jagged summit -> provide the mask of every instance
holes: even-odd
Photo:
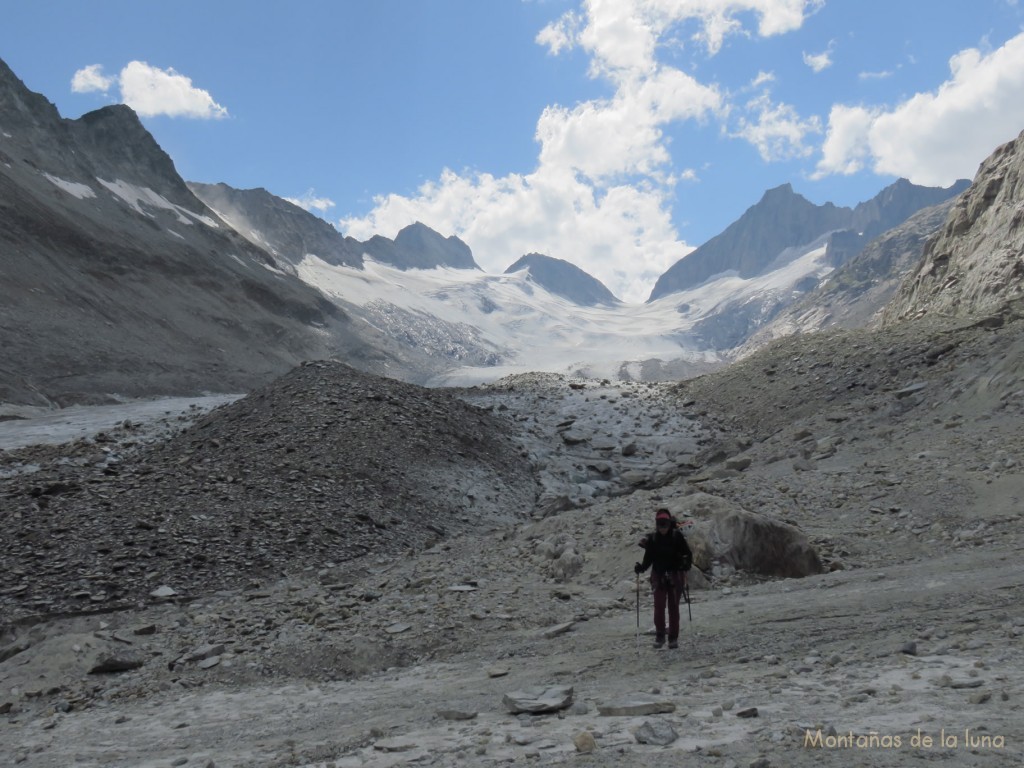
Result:
[[[765,192],[760,200],[724,231],[677,262],[658,279],[649,300],[698,286],[715,275],[734,270],[742,278],[753,277],[772,264],[783,251],[804,246],[832,232],[849,230],[854,238],[842,248],[843,258],[853,257],[873,237],[901,223],[917,211],[955,196],[966,187],[967,182],[961,181],[946,189],[919,187],[902,178],[871,199],[853,208],[838,207],[831,203],[816,205],[794,191],[791,184],[786,183]]]
[[[421,222],[415,222],[399,231],[394,240],[378,235],[374,236],[364,244],[364,251],[374,259],[402,269],[432,269],[438,267],[447,267],[479,270],[468,245],[454,235],[446,238]]]
[[[523,256],[505,270],[506,275],[528,269],[531,278],[539,285],[554,294],[562,296],[581,306],[605,305],[610,306],[621,303],[601,282],[570,262],[538,253],[531,253]]]

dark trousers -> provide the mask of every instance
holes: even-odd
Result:
[[[650,579],[654,598],[654,622],[658,638],[668,636],[669,641],[674,641],[678,639],[680,624],[680,613],[679,608],[683,590],[683,574],[677,571],[661,573],[652,572]],[[666,607],[668,615],[668,625],[666,634]]]

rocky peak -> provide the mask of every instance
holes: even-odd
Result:
[[[456,236],[445,237],[420,222],[416,222],[400,230],[394,240],[378,235],[373,237],[364,244],[364,251],[376,260],[390,264],[400,269],[430,269],[438,267],[450,267],[464,269],[479,269],[468,246]]]
[[[750,208],[723,232],[677,262],[657,280],[649,300],[697,286],[717,274],[733,269],[742,277],[756,276],[785,249],[809,243],[831,230],[846,228],[849,223],[851,212],[849,208],[838,208],[829,202],[819,207],[793,191],[792,186],[787,183],[766,191],[759,202]]]
[[[41,122],[52,126],[60,123],[61,119],[57,107],[43,96],[28,89],[4,61],[0,58],[0,128],[9,133],[32,127]]]
[[[1024,132],[1015,139],[997,148],[981,165],[972,185],[956,202],[940,232],[926,244],[921,261],[901,287],[895,299],[886,308],[882,318],[885,324],[927,314],[974,317],[1000,312],[1024,294],[1021,254],[1024,250],[1024,156]]]
[[[570,262],[537,253],[531,253],[521,257],[504,271],[506,275],[527,269],[532,280],[553,294],[559,295],[581,306],[606,305],[616,305],[620,302],[601,282]]]
[[[852,226],[860,234],[868,240],[899,225],[920,210],[939,204],[963,192],[970,184],[970,180],[962,179],[947,188],[918,186],[903,177],[885,188],[870,200],[859,204],[854,208]]]
[[[93,158],[98,176],[107,179],[121,179],[165,192],[172,189],[187,199],[192,198],[168,154],[162,149],[131,108],[122,104],[104,107],[86,114],[70,123],[76,143]]]
[[[400,230],[394,241],[396,248],[408,262],[420,262],[413,265],[423,268],[430,268],[438,266],[445,266],[464,269],[480,269],[473,259],[471,248],[455,236],[444,237],[429,227],[418,221]]]

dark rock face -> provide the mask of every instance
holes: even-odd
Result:
[[[505,275],[526,269],[534,281],[550,292],[568,299],[576,304],[583,306],[605,305],[610,306],[618,304],[619,300],[598,280],[576,266],[567,261],[536,253],[532,253],[523,256],[505,270]]]
[[[445,238],[422,223],[417,222],[402,229],[394,240],[378,235],[363,244],[363,250],[374,259],[402,269],[430,269],[438,267],[449,267],[463,269],[479,269],[468,246],[456,236]]]
[[[311,253],[329,264],[362,267],[362,244],[353,238],[342,235],[326,221],[262,189],[238,190],[222,183],[212,185],[193,182],[188,182],[188,188],[201,200],[256,246],[267,249],[274,256],[294,265]]]
[[[863,245],[873,237],[899,224],[916,211],[954,196],[966,187],[967,182],[959,182],[947,189],[939,189],[919,187],[901,179],[881,192],[870,201],[859,204],[855,209],[837,207],[830,203],[820,206],[815,205],[793,191],[791,185],[785,184],[766,192],[760,201],[723,232],[680,260],[660,277],[651,293],[650,300],[694,287],[717,274],[731,270],[746,278],[755,276],[772,263],[783,250],[805,245],[831,232],[850,229],[855,235],[855,241],[847,240],[841,248],[846,259],[858,252],[857,239]]]
[[[460,400],[452,391],[427,389],[359,372],[340,363],[306,363],[250,395],[215,410],[175,437],[102,471],[68,464],[52,467],[57,474],[86,473],[71,491],[41,498],[34,490],[45,480],[38,473],[4,489],[12,516],[6,528],[0,563],[11,585],[27,584],[0,597],[0,613],[10,618],[35,610],[54,612],[74,610],[80,595],[102,594],[104,605],[147,599],[155,585],[167,584],[181,597],[225,587],[246,587],[253,578],[270,577],[346,562],[362,555],[398,557],[452,534],[509,524],[531,513],[539,489],[530,463],[513,441],[514,427],[503,417]],[[48,564],[44,573],[37,565],[42,552]]]

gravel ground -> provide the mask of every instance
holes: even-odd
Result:
[[[1024,762],[1021,537],[1024,333],[1020,319],[1005,317],[960,326],[908,325],[880,333],[850,332],[785,340],[721,372],[675,385],[623,384],[535,375],[466,390],[420,391],[334,369],[328,390],[293,377],[206,415],[166,441],[124,449],[117,472],[92,485],[99,462],[76,463],[83,443],[6,451],[4,468],[5,551],[20,552],[19,530],[43,530],[32,515],[77,512],[65,561],[85,567],[122,514],[148,503],[143,520],[160,513],[143,480],[188,458],[167,497],[212,508],[235,485],[221,480],[189,485],[188,467],[213,457],[243,477],[279,473],[231,509],[274,505],[268,490],[283,488],[303,499],[294,509],[282,504],[254,541],[291,559],[248,573],[229,547],[230,579],[176,560],[174,594],[160,598],[136,588],[123,600],[92,601],[28,560],[2,598],[6,625],[0,653],[0,752],[27,766],[435,766],[508,764],[626,766],[660,763],[722,766],[904,766],[926,759],[943,765],[1008,766]],[[792,524],[808,535],[829,571],[802,579],[777,579],[714,564],[695,588],[679,651],[651,649],[650,595],[637,589],[631,566],[658,504],[697,519],[710,499]],[[369,495],[396,517],[403,493],[423,492],[390,527],[402,544],[336,557],[307,543],[288,550],[323,479],[288,473],[313,466],[317,446],[340,467],[370,455],[385,467]],[[324,441],[321,401],[362,387],[359,404],[382,408],[367,437]],[[549,714],[514,714],[506,702],[510,693],[572,688],[572,702]],[[384,464],[389,447],[411,432],[437,444],[416,443],[425,464]],[[432,483],[434,449],[465,481],[484,512],[468,511],[467,488],[443,474]],[[32,495],[43,475],[91,489]],[[439,533],[424,532],[418,510],[429,496]],[[249,459],[227,466],[228,446],[252,444]],[[298,423],[310,446],[297,445],[286,425]],[[281,446],[268,437],[237,439],[273,427]],[[197,536],[177,527],[174,540]]]

